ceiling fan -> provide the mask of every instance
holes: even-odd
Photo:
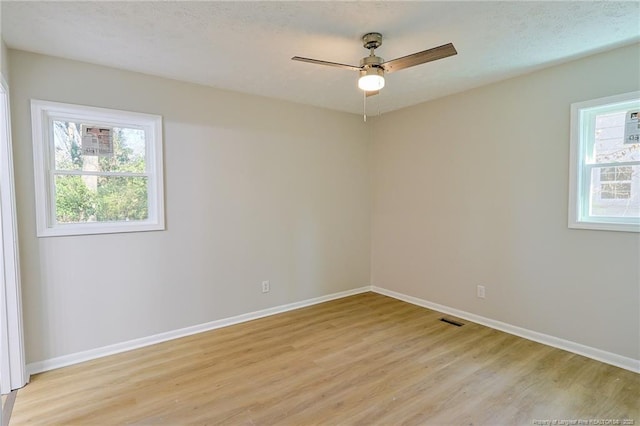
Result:
[[[369,96],[376,95],[383,88],[385,83],[384,78],[385,73],[389,73],[414,66],[452,56],[458,54],[452,43],[445,44],[440,46],[391,60],[387,61],[375,55],[375,49],[381,46],[382,42],[382,34],[375,32],[364,34],[362,38],[364,48],[370,50],[369,56],[365,57],[360,60],[360,66],[356,66],[296,56],[292,57],[293,60],[336,67],[349,70],[357,71],[361,74],[357,85]]]

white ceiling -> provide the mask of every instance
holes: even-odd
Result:
[[[363,96],[356,86],[357,72],[292,61],[294,55],[356,65],[368,54],[359,40],[365,32],[381,32],[384,37],[383,45],[376,51],[377,55],[389,60],[450,42],[457,48],[459,55],[389,74],[381,95],[369,99],[369,108],[387,112],[640,40],[640,1],[507,2],[408,2],[386,1],[379,2],[297,1],[224,2],[212,1],[45,2],[3,0],[1,4],[2,35],[8,47],[120,68],[242,92],[356,113],[362,113]]]

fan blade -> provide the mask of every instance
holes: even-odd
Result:
[[[381,92],[378,90],[374,90],[376,91],[366,91],[365,93],[367,98],[368,97],[377,95]]]
[[[321,65],[331,66],[355,71],[360,71],[362,67],[358,67],[350,65],[338,63],[319,60],[301,57],[295,56],[291,58],[293,60],[311,63]]]
[[[387,73],[397,71],[402,69],[445,58],[458,54],[452,43],[449,43],[444,45],[416,53],[392,60],[386,62],[381,65]]]

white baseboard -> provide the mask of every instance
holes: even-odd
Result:
[[[27,364],[27,370],[29,374],[34,374],[79,363],[167,341],[256,319],[366,292],[371,291],[419,306],[454,316],[498,330],[534,341],[581,355],[640,374],[640,360],[630,358],[556,337],[533,331],[450,307],[375,286],[366,286],[359,288],[266,309],[184,328],[81,352]]]
[[[340,292],[275,307],[222,319],[145,337],[85,351],[27,364],[27,371],[29,375],[51,370],[127,351],[191,335],[220,328],[245,322],[305,307],[370,291],[370,285],[359,288]]]
[[[581,355],[598,361],[622,368],[636,373],[640,373],[640,360],[630,358],[556,337],[523,328],[481,316],[400,293],[375,286],[371,286],[371,291],[419,306],[454,316],[479,324],[533,341]]]

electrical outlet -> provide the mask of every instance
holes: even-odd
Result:
[[[262,282],[262,292],[265,293],[266,293],[270,291],[270,282],[267,280],[263,281]]]
[[[479,285],[477,287],[477,297],[480,298],[485,298],[485,286]]]

